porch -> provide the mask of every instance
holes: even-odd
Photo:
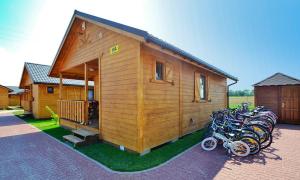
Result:
[[[98,76],[98,63],[97,59],[92,61],[88,62],[78,65],[74,67],[62,70],[59,74],[59,99],[57,102],[57,112],[59,116],[60,120],[60,125],[65,126],[72,129],[85,129],[99,134],[99,97],[97,92]],[[75,100],[65,99],[62,98],[67,96],[64,91],[64,85],[65,78],[79,80],[83,80],[84,92],[80,99]]]
[[[33,100],[32,93],[32,87],[30,86],[24,86],[26,87],[22,87],[24,88],[24,92],[21,94],[20,101],[20,106],[25,110],[29,112],[32,112],[32,104]]]

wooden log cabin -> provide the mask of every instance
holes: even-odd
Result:
[[[8,94],[11,92],[13,91],[9,88],[5,86],[1,85],[0,86],[0,109],[5,109],[7,108],[9,104],[9,101]]]
[[[17,88],[19,87],[13,86],[8,86],[8,88],[9,88],[13,91],[8,94],[9,98],[9,106],[21,106],[21,94],[25,91],[22,89]]]
[[[272,110],[279,118],[279,122],[282,123],[296,124],[300,124],[300,80],[296,78],[286,75],[282,73],[275,73],[275,74],[255,84],[254,83],[255,105],[258,106],[264,106]]]
[[[237,82],[237,78],[172,45],[153,36],[145,31],[84,13],[75,11],[51,68],[49,76],[62,79],[67,78],[95,81],[95,98],[99,103],[99,138],[103,140],[136,152],[143,154],[155,147],[200,129],[209,121],[209,116],[213,110],[225,108],[227,104],[227,78]],[[65,111],[71,111],[79,114],[88,110],[72,106],[68,106],[60,102],[60,113],[61,121],[67,120],[74,122],[78,121],[77,116],[68,119],[63,115]],[[64,94],[64,89],[59,91]],[[59,101],[65,101],[64,97]]]
[[[59,78],[52,78],[47,75],[51,66],[32,63],[25,63],[19,87],[25,90],[21,95],[21,105],[25,111],[31,112],[36,119],[50,118],[51,116],[50,112],[46,108],[46,106],[50,107],[55,113],[57,109],[57,101],[59,98]],[[63,83],[65,85],[64,89],[64,93],[62,95],[65,99],[76,102],[77,101],[83,100],[84,94],[84,82],[80,80],[65,79]],[[93,88],[92,83],[89,87]],[[93,92],[93,89],[89,90]]]

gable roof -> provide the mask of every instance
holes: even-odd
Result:
[[[48,76],[48,73],[51,67],[52,66],[39,64],[25,62],[25,66],[24,67],[27,71],[34,85],[35,84],[59,84],[59,78],[55,78],[51,77]],[[85,84],[83,80],[65,79],[63,79],[63,84],[65,85],[84,86],[84,84]],[[88,83],[90,84],[88,85],[93,86],[93,83],[91,82]]]
[[[8,93],[14,95],[20,94],[24,92],[24,89],[20,89],[19,87],[15,86],[6,86],[12,90],[12,92]]]
[[[8,92],[12,92],[13,90],[6,86],[4,86],[0,84],[0,88],[1,87],[8,89]]]
[[[253,85],[254,86],[268,86],[285,85],[300,85],[300,80],[296,78],[278,72],[271,76]]]
[[[222,75],[226,77],[235,81],[238,81],[238,78],[229,74],[222,70],[206,62],[201,59],[194,56],[185,51],[154,36],[150,34],[146,31],[129,26],[102,18],[88,14],[75,10],[72,18],[61,44],[55,58],[51,68],[49,72],[50,75],[50,73],[55,64],[61,49],[63,45],[67,35],[73,22],[76,17],[81,19],[90,21],[94,23],[100,24],[112,27],[116,29],[121,30],[126,32],[137,36],[141,38],[146,42],[150,42],[161,47],[162,49],[166,49],[173,52],[202,66],[212,71]]]

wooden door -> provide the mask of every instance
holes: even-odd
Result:
[[[280,101],[279,96],[280,98],[279,87],[277,86],[264,86],[262,87],[255,87],[255,106],[263,106],[272,111],[278,116],[280,117],[280,111],[279,107],[280,105]]]
[[[281,122],[295,124],[300,124],[300,86],[282,86],[281,89]]]

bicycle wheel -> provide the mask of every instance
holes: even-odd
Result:
[[[266,127],[260,124],[248,124],[244,126],[246,127],[244,128],[247,128],[252,130],[258,134],[260,138],[260,143],[263,143],[267,141],[268,140],[271,133],[270,132]]]
[[[230,149],[232,153],[238,156],[243,157],[248,156],[250,152],[250,148],[249,147],[245,142],[241,141],[233,141],[230,146]]]
[[[209,138],[205,138],[201,143],[202,150],[203,149],[207,151],[210,151],[215,149],[217,145],[217,139],[213,137],[207,137]]]
[[[244,142],[249,146],[250,150],[250,154],[253,155],[258,153],[259,151],[260,153],[261,146],[259,141],[253,137],[249,136],[242,136],[239,140]]]
[[[273,140],[272,135],[271,133],[268,137],[268,138],[265,142],[261,143],[261,149],[264,149],[268,147],[272,144]]]
[[[254,138],[260,142],[260,138],[259,134],[254,131],[254,130],[246,128],[242,128],[241,131],[242,131],[241,136],[250,136]]]

